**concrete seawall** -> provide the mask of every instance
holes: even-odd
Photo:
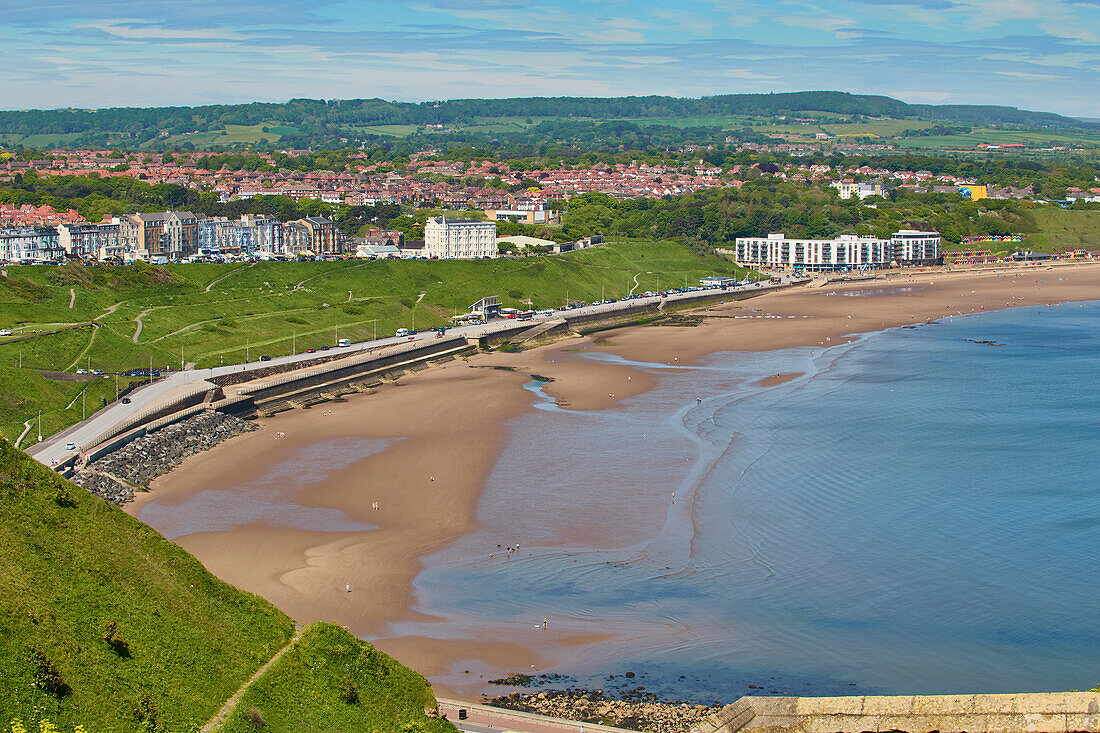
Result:
[[[1100,730],[1100,692],[1064,692],[973,695],[814,697],[744,697],[693,729],[693,733],[858,733],[866,731],[903,731],[907,733],[1020,733],[1094,733]]]

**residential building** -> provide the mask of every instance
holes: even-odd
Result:
[[[62,224],[58,226],[59,245],[69,257],[104,260],[111,259],[123,259],[124,247],[120,235],[120,226],[118,222],[106,221],[99,223],[82,223]]]
[[[921,264],[926,265],[937,264],[941,262],[941,238],[939,233],[934,231],[900,230],[892,235],[891,241],[893,259],[900,264]]]
[[[136,214],[120,220],[120,233],[130,258],[150,260],[154,258],[163,258],[174,260],[197,251],[197,218],[192,212],[159,212]]]
[[[336,227],[333,222],[324,217],[307,217],[297,221],[309,231],[309,249],[315,254],[337,254],[342,251]]]
[[[841,271],[851,269],[870,269],[888,266],[892,258],[893,249],[891,240],[845,234],[833,239],[787,239],[783,233],[773,233],[764,238],[754,237],[736,238],[736,260],[740,265],[773,269],[817,271]]]
[[[464,219],[449,219],[445,216],[429,218],[425,226],[425,251],[430,257],[442,259],[466,259],[497,256],[496,223]]]
[[[855,182],[850,180],[834,181],[831,186],[837,189],[841,199],[850,199],[854,197],[858,198],[862,200],[876,195],[886,197],[886,189],[883,183],[879,183]]]
[[[285,252],[283,230],[283,224],[273,217],[265,215],[242,214],[241,222],[252,230],[253,246],[256,251],[277,254]]]
[[[0,229],[0,261],[24,263],[49,260],[59,260],[65,256],[59,242],[59,233],[55,227],[41,226],[39,227],[29,227]]]

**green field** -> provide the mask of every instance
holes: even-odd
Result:
[[[990,128],[976,128],[973,132],[965,134],[903,138],[896,141],[903,147],[927,150],[960,149],[974,149],[981,143],[992,144],[1017,143],[1033,147],[1050,146],[1082,146],[1093,147],[1100,146],[1100,135],[1072,135],[1044,132],[1019,131]]]
[[[697,282],[703,275],[735,272],[732,263],[719,257],[698,257],[679,243],[629,241],[556,256],[474,261],[405,261],[279,262],[229,265],[195,264],[154,268],[10,267],[9,278],[0,279],[0,326],[39,336],[25,341],[0,340],[0,432],[13,441],[42,409],[43,434],[51,434],[91,413],[115,393],[113,378],[82,383],[53,381],[34,371],[73,371],[77,368],[119,371],[150,366],[180,368],[181,362],[206,367],[331,345],[338,338],[361,340],[393,334],[398,327],[421,328],[443,324],[486,295],[499,295],[508,306],[557,307],[567,299],[588,301],[627,295],[637,274],[641,290]],[[69,309],[71,287],[76,294],[74,308]],[[71,324],[85,324],[82,328],[58,331]],[[109,272],[132,276],[128,282]]]

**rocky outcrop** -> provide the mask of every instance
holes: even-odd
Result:
[[[131,501],[136,490],[147,490],[149,484],[157,477],[167,473],[191,456],[206,450],[231,437],[256,429],[254,424],[220,412],[210,410],[138,438],[119,449],[84,467],[77,469],[74,481],[92,493],[118,505]]]
[[[639,731],[660,731],[670,733],[684,733],[717,712],[719,708],[680,702],[658,702],[653,696],[635,695],[628,699],[610,699],[600,691],[560,690],[549,690],[526,694],[518,692],[486,700],[488,704],[497,707],[591,723],[596,723]]]

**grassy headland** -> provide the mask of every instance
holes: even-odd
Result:
[[[45,718],[67,730],[79,724],[91,731],[188,731],[203,725],[245,681],[292,638],[293,622],[269,603],[213,577],[197,560],[147,526],[65,480],[0,440],[0,492],[5,504],[0,533],[0,721],[18,719],[29,724]],[[289,652],[251,687],[245,697],[271,721],[311,719],[302,709],[324,712],[330,725],[315,724],[310,730],[451,730],[445,722],[427,720],[422,709],[433,702],[430,686],[419,676],[341,630],[321,625],[310,628]],[[358,703],[345,702],[348,680],[357,690]],[[294,674],[295,693],[281,691],[288,674]]]
[[[73,382],[51,381],[34,370],[74,371],[78,368],[120,371],[147,366],[180,368],[181,360],[203,367],[278,355],[332,344],[337,337],[358,340],[393,334],[398,327],[421,328],[444,323],[486,295],[499,295],[507,306],[556,308],[566,301],[622,297],[630,292],[695,283],[706,274],[743,272],[721,257],[697,255],[680,243],[630,241],[549,257],[468,261],[365,261],[175,265],[167,267],[103,268],[26,266],[8,268],[8,277],[0,280],[0,326],[16,329],[15,337],[0,340],[0,433],[13,440],[42,409],[43,434],[50,434],[81,419],[85,402],[90,413],[114,394],[114,379]],[[36,337],[19,341],[20,334]]]

